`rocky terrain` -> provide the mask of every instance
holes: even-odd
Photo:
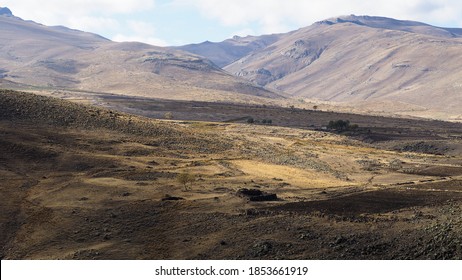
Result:
[[[191,121],[156,120],[94,106],[83,105],[59,99],[18,92],[1,90],[0,95],[0,164],[2,204],[0,214],[0,254],[2,259],[461,259],[462,159],[460,155],[462,128],[460,124],[399,119],[349,115],[277,107],[248,109],[259,122],[233,121]],[[313,119],[315,124],[347,117],[359,124],[358,131],[323,130],[316,127],[299,127],[289,121],[303,117]],[[215,113],[235,114],[240,109],[234,104],[218,104]],[[192,107],[200,105],[213,115],[212,104],[192,103],[182,111],[184,115],[196,116]],[[263,124],[259,118],[271,111],[280,117],[270,124]],[[360,128],[370,120],[372,138],[362,137],[369,132]],[[159,102],[158,109],[173,109],[175,105]],[[294,113],[298,118],[282,119]],[[242,107],[242,114],[247,115],[246,107]],[[176,107],[185,107],[181,101]]]

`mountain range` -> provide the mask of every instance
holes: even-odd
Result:
[[[234,37],[222,42],[207,42],[176,47],[163,48],[135,42],[116,43],[95,34],[74,30],[64,27],[50,27],[15,17],[8,8],[3,8],[0,13],[0,79],[4,85],[11,83],[48,89],[65,89],[102,92],[172,99],[245,102],[259,102],[288,100],[302,107],[306,101],[352,108],[364,112],[395,114],[462,121],[462,80],[462,29],[436,27],[420,22],[397,20],[389,18],[351,15],[328,19],[288,33],[258,36]]]
[[[50,27],[15,17],[8,9],[4,9],[0,18],[0,77],[4,82],[15,83],[20,86],[32,86],[43,89],[64,89],[100,92],[174,99],[183,99],[244,101],[256,97],[279,99],[283,97],[245,80],[236,77],[226,72],[207,59],[193,54],[171,48],[163,48],[136,42],[117,43],[95,34],[75,30],[60,26]]]
[[[347,105],[366,110],[397,113],[418,116],[460,120],[462,116],[461,78],[462,74],[462,29],[436,27],[422,23],[410,21],[403,21],[381,17],[359,16],[346,16],[322,21],[290,33],[279,35],[278,40],[268,46],[249,53],[224,67],[229,72],[272,90],[281,91],[296,99],[316,100],[341,105]]]

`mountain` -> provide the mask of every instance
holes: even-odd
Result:
[[[12,12],[11,11],[11,10],[6,7],[0,7],[0,15],[5,16],[13,16]]]
[[[261,97],[266,98],[283,98],[278,95],[227,73],[207,59],[190,53],[170,48],[163,48],[135,42],[117,43],[95,34],[75,30],[60,26],[51,27],[14,17],[9,9],[2,7],[0,18],[0,77],[2,84],[13,83],[26,87],[31,86],[47,90],[52,89],[64,89],[113,93],[174,99],[223,100],[228,101],[257,100]]]
[[[462,71],[462,29],[436,27],[422,23],[410,21],[404,21],[381,17],[357,16],[352,15],[325,20],[304,28],[280,36],[279,40],[265,48],[257,50],[224,67],[225,70],[272,90],[280,90],[297,99],[303,98],[344,105],[350,105],[372,111],[380,111],[446,119],[461,119],[462,115],[461,81]]]
[[[245,56],[254,51],[262,49],[275,42],[280,38],[280,34],[271,34],[273,35],[251,36],[242,37],[238,36],[235,36],[222,42],[212,42],[208,41],[198,44],[192,44],[178,47],[176,48],[182,50],[208,58],[218,66],[223,67]]]

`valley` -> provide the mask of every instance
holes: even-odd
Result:
[[[10,91],[0,93],[2,146],[0,161],[2,176],[1,192],[4,203],[1,210],[2,259],[326,259],[459,259],[462,253],[459,241],[461,220],[462,190],[461,125],[453,123],[346,115],[329,112],[299,111],[291,112],[291,108],[250,108],[219,104],[214,114],[229,112],[225,118],[252,114],[256,120],[273,110],[273,124],[229,122],[223,118],[212,121],[211,104],[200,104],[211,120],[157,120],[58,99]],[[359,125],[358,132],[339,132],[316,129],[328,120],[346,118]],[[194,115],[187,111],[200,103],[172,104],[166,101],[157,103],[176,114]],[[281,123],[284,115],[295,114],[299,120],[305,113],[316,127],[301,127],[296,123]],[[368,122],[373,124],[371,134],[381,133],[381,139],[365,139],[361,127]],[[266,201],[259,201],[260,194],[275,194]],[[180,174],[188,174],[191,179],[185,182],[179,180]],[[151,101],[149,111],[154,112],[155,101]],[[257,194],[247,196],[245,189]]]
[[[343,260],[462,259],[462,117],[460,91],[462,29],[431,26],[425,23],[380,17],[350,15],[327,19],[287,33],[229,38],[221,42],[207,42],[171,47],[159,47],[137,42],[115,42],[98,35],[61,26],[48,26],[14,16],[9,8],[0,8],[0,256],[2,260],[187,259],[314,259]]]

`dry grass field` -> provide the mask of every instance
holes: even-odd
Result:
[[[2,199],[0,215],[0,253],[2,259],[462,259],[462,139],[462,124],[362,116],[281,108],[202,103],[202,108],[220,107],[199,122],[200,114],[187,113],[192,107],[180,102],[176,110],[166,109],[185,120],[157,120],[108,109],[25,93],[3,90],[0,94],[0,192]],[[359,125],[358,131],[341,133],[319,129],[330,120],[347,118]],[[271,125],[228,120],[251,115],[258,120],[273,113]],[[148,106],[158,102],[163,115],[168,102],[151,100]],[[289,122],[309,118],[313,127]],[[139,107],[126,103],[122,108],[134,110]],[[188,175],[186,181],[179,180],[183,173]]]

